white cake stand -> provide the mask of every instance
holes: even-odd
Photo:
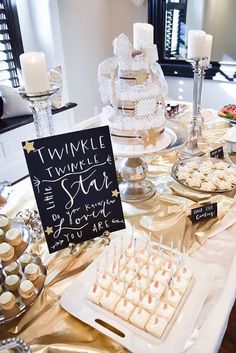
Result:
[[[148,166],[147,167],[146,157],[156,155],[167,153],[171,151],[176,150],[183,146],[188,140],[188,131],[180,125],[169,121],[167,121],[165,125],[164,137],[156,146],[149,149],[142,150],[136,145],[126,145],[123,137],[112,136],[112,143],[115,156],[123,158],[122,162],[121,162],[119,171],[121,179],[119,186],[120,194],[122,201],[129,202],[139,202],[150,198],[155,194],[156,190],[155,185],[146,179],[147,170]]]

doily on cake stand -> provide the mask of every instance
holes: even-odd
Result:
[[[120,158],[124,158],[121,163],[119,172],[121,179],[119,186],[120,194],[122,201],[129,202],[139,202],[150,198],[156,193],[156,187],[150,180],[146,180],[147,168],[148,168],[146,158],[155,155],[167,153],[178,149],[184,145],[188,139],[188,133],[185,128],[178,124],[167,120],[165,126],[164,135],[161,141],[154,147],[140,151],[136,144],[131,145],[130,143],[125,144],[126,140],[125,136],[118,136],[111,132],[113,149],[115,156]]]

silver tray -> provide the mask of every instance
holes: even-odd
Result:
[[[4,325],[19,318],[32,306],[34,302],[42,291],[44,287],[44,284],[40,289],[36,289],[37,296],[33,302],[28,305],[24,304],[23,301],[19,300],[19,296],[17,301],[20,309],[20,312],[16,315],[12,317],[8,318],[4,318],[4,317],[1,312],[1,308],[0,311],[0,325]],[[38,264],[42,272],[46,277],[47,271],[46,267],[42,264],[41,258],[37,255],[31,254],[34,258],[34,263]],[[0,281],[2,280],[3,282],[3,275],[4,277],[3,270],[2,268],[0,271]],[[25,278],[24,273],[23,275],[22,269],[20,272],[22,276],[22,278]]]
[[[23,253],[23,252],[27,251],[27,249],[30,243],[31,239],[31,237],[30,232],[28,228],[22,224],[17,222],[13,219],[11,221],[10,219],[11,228],[15,228],[20,229],[21,235],[22,240],[27,244],[28,244],[24,250],[12,259],[12,261],[16,261],[18,257],[20,257]],[[0,259],[0,270],[2,267],[2,263]],[[0,214],[1,216],[5,216],[4,214]]]
[[[200,189],[202,188],[194,187],[190,186],[182,180],[179,180],[177,174],[179,166],[184,166],[188,164],[190,162],[197,162],[199,165],[203,163],[202,162],[206,161],[210,161],[214,163],[218,163],[222,162],[227,166],[231,168],[236,170],[236,166],[232,164],[230,164],[220,159],[207,157],[192,157],[194,158],[190,158],[182,160],[174,164],[172,168],[171,175],[177,182],[184,186],[188,188],[199,192],[208,193],[222,193],[229,192],[236,189],[236,185],[234,186],[230,189],[224,189],[220,190],[220,189],[212,191],[206,190]]]

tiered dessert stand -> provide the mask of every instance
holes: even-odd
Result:
[[[154,184],[146,178],[148,166],[147,165],[147,158],[156,156],[176,150],[182,147],[187,142],[188,134],[185,128],[178,124],[167,120],[165,126],[164,135],[154,148],[154,145],[149,149],[139,151],[138,145],[132,144],[134,145],[126,144],[126,138],[121,136],[116,136],[113,131],[111,133],[113,141],[113,150],[116,157],[123,158],[120,165],[120,174],[121,180],[119,184],[120,195],[122,200],[128,202],[137,202],[145,200],[153,196],[156,192],[156,188]]]

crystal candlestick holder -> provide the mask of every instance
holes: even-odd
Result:
[[[205,76],[205,70],[211,68],[211,65],[200,65],[199,72],[199,78],[198,97],[197,111],[198,117],[198,141],[202,141],[201,142],[205,141],[205,139],[202,134],[202,128],[204,123],[204,119],[202,113],[201,107],[202,93],[203,83]]]
[[[198,97],[199,97],[200,75],[200,64],[199,66],[200,59],[193,59],[193,70],[194,74],[193,89],[193,115],[192,119],[191,128],[189,135],[188,147],[180,152],[179,154],[179,158],[181,159],[188,158],[195,156],[200,156],[204,154],[204,152],[199,149],[198,144],[199,129],[198,122],[198,105],[199,101]]]
[[[54,135],[54,127],[51,106],[51,99],[54,94],[59,90],[61,86],[59,84],[51,83],[48,91],[43,92],[27,93],[24,87],[20,87],[19,90],[20,95],[25,99],[29,101],[29,104],[33,114],[34,123],[36,131],[37,138],[39,138]]]

